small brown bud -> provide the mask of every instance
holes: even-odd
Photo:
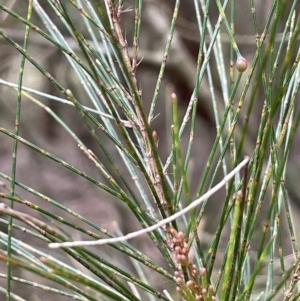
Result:
[[[153,129],[152,136],[154,140],[154,142],[156,146],[157,148],[158,146],[159,141],[157,132],[154,130]]]
[[[236,63],[236,69],[241,73],[242,73],[247,69],[248,65],[248,61],[242,56],[238,56]]]
[[[194,282],[190,280],[189,280],[186,282],[186,286],[190,288],[194,285]]]

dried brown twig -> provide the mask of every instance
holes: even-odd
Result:
[[[2,214],[10,216],[19,220],[25,223],[36,230],[44,236],[48,237],[47,236],[48,233],[54,236],[57,236],[57,231],[53,228],[44,222],[28,214],[12,209],[7,205],[3,203],[0,203],[0,214]],[[0,196],[5,198],[5,194],[1,193]]]

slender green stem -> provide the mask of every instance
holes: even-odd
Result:
[[[21,92],[23,79],[24,70],[26,59],[23,55],[21,62],[19,75],[18,90],[18,96],[16,112],[15,121],[15,135],[19,136],[20,127],[21,105],[22,96]],[[18,140],[14,140],[14,143],[12,155],[12,171],[11,192],[11,196],[14,197],[15,193],[16,170],[17,162]],[[9,301],[11,300],[11,274],[12,274],[10,261],[7,261],[7,273],[6,300]],[[8,226],[8,234],[7,255],[9,259],[11,256],[11,245],[12,231],[13,217],[10,216]],[[26,26],[24,39],[24,43],[23,47],[25,52],[27,51],[30,28],[29,26]],[[32,7],[34,1],[30,0],[28,4],[27,19],[29,21],[31,20],[32,12]],[[10,203],[12,209],[14,205],[13,199]]]
[[[152,119],[153,119],[155,107],[158,96],[162,82],[167,61],[168,56],[170,51],[171,44],[175,29],[176,22],[178,15],[180,3],[180,0],[176,0],[173,13],[170,30],[164,52],[164,55],[161,66],[160,65],[160,70],[157,81],[154,91],[154,93],[151,104],[150,111],[148,117],[148,122],[151,123]]]
[[[173,118],[173,123],[174,123],[173,127],[175,142],[175,147],[177,155],[178,162],[181,174],[181,183],[183,184],[185,192],[186,199],[188,204],[192,203],[191,202],[191,197],[190,190],[187,177],[186,170],[183,159],[182,155],[181,146],[179,135],[179,120],[178,111],[177,98],[175,94],[173,92],[172,97]]]
[[[137,68],[138,64],[138,59],[139,45],[140,29],[141,25],[142,9],[142,0],[135,0],[135,25],[134,30],[133,45],[133,49],[132,68],[133,72],[135,72]]]
[[[69,208],[48,197],[33,189],[23,184],[16,181],[16,185],[47,202],[66,212],[72,216],[85,223],[100,232],[111,238],[117,237],[105,229],[85,218],[78,213],[73,211]],[[141,262],[150,268],[172,280],[173,276],[171,275],[145,255],[125,242],[121,245],[117,244],[111,244],[112,247],[130,257]],[[95,239],[100,239],[101,237],[96,233],[81,227],[73,223],[68,222],[66,219],[61,216],[51,215],[53,219],[60,221],[64,224],[69,226]],[[9,181],[12,179],[0,172],[0,177],[1,177]],[[40,207],[35,205],[30,207],[35,210],[39,211]],[[23,199],[21,197],[13,199],[15,200],[13,201],[23,203],[19,200]],[[27,206],[32,203],[28,202],[22,202]],[[44,215],[48,215],[48,211],[43,211]]]
[[[232,31],[227,19],[225,13],[224,9],[220,1],[221,0],[216,0],[216,3],[219,10],[220,15],[224,24],[229,37],[230,38],[231,46],[236,53],[237,58],[238,57],[241,56],[240,52],[236,43],[234,36],[234,32]]]
[[[31,281],[21,278],[12,276],[11,279],[13,281],[16,283],[24,284],[31,287],[38,288],[44,291],[45,292],[49,292],[53,293],[57,295],[68,297],[73,300],[86,301],[86,298],[73,293],[70,293],[66,291],[60,289],[56,289],[52,287],[45,285],[40,284],[36,282]],[[0,273],[0,278],[5,279],[7,279],[7,275]],[[22,299],[15,299],[20,301]],[[15,298],[12,296],[11,296],[13,299]]]

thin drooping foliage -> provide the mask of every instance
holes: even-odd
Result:
[[[289,160],[293,145],[298,145],[300,65],[300,17],[296,0],[267,0],[264,24],[253,0],[245,1],[245,13],[251,15],[252,41],[252,53],[245,55],[234,28],[239,27],[235,1],[173,0],[172,4],[155,1],[73,0],[28,0],[21,3],[10,1],[0,3],[1,20],[0,39],[20,60],[14,82],[0,75],[1,88],[8,88],[16,103],[2,95],[0,101],[1,108],[11,107],[10,115],[0,120],[1,141],[10,147],[10,173],[0,167],[1,224],[8,226],[0,234],[1,243],[6,247],[0,250],[0,259],[7,265],[0,277],[6,279],[0,289],[8,300],[41,300],[47,291],[56,300],[185,300],[189,301],[298,300],[300,292],[297,285],[300,271],[297,236],[291,208],[290,182],[298,180],[289,176]],[[141,227],[132,234],[124,235],[122,226],[113,220],[114,231],[107,229],[100,220],[90,220],[81,212],[110,210],[94,203],[90,208],[83,201],[76,211],[64,203],[63,196],[58,200],[52,197],[55,186],[47,182],[46,194],[39,190],[39,183],[28,185],[26,179],[19,180],[18,169],[24,149],[56,166],[89,184],[100,198],[104,195],[130,212],[127,224],[134,220]],[[185,30],[190,39],[194,35],[198,42],[189,97],[184,105],[174,85],[165,85],[168,68],[183,69],[189,74],[189,62],[176,60],[185,50],[179,47],[180,14],[189,4],[195,16],[194,31]],[[25,112],[34,106],[49,115],[56,125],[72,139],[72,144],[91,165],[91,173],[76,165],[70,148],[63,154],[59,152],[60,145],[52,146],[42,128],[43,119],[28,136],[22,134],[32,121]],[[209,153],[195,155],[200,106],[206,106],[212,117],[213,138]],[[61,61],[67,62],[69,71],[61,70],[58,62],[55,67],[62,75],[52,74],[50,67],[39,62],[37,43],[45,43]],[[168,29],[159,50],[147,51],[146,45],[155,41],[148,37],[147,24],[157,25],[163,31],[164,24],[156,6],[163,10]],[[210,211],[210,197],[220,188],[218,204],[222,211],[213,218],[214,230],[208,236],[201,227]],[[149,70],[159,62],[151,96],[145,95],[139,71]],[[29,65],[38,73],[37,78],[49,81],[50,93],[41,90],[34,80],[29,88],[23,82],[31,76]],[[167,139],[160,141],[162,128],[154,130],[153,124],[162,117],[161,94],[167,104],[165,126]],[[148,236],[152,250],[145,252],[142,245],[128,240]],[[18,284],[39,289],[33,293],[16,290]],[[39,182],[39,175],[28,165],[27,173]],[[193,169],[197,159],[206,163],[201,171]],[[204,105],[201,101],[204,93],[209,99]],[[67,114],[56,110],[59,104]],[[71,191],[79,189],[75,181]],[[15,234],[23,231],[22,240]],[[254,128],[248,120],[256,120]],[[162,144],[167,151],[162,155]],[[49,246],[60,248],[54,251]],[[95,245],[93,250],[86,245]],[[119,257],[124,259],[120,265]],[[87,136],[82,135],[83,128]]]

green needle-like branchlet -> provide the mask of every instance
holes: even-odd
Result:
[[[4,201],[0,205],[1,243],[0,260],[7,264],[7,271],[0,276],[7,284],[0,289],[7,301],[43,299],[45,293],[55,299],[147,301],[163,300],[212,301],[276,300],[295,301],[300,298],[297,287],[300,271],[297,227],[298,171],[300,63],[299,45],[300,23],[297,0],[243,1],[230,0],[154,1],[29,0],[26,6],[18,0],[0,4],[1,72],[0,86],[9,90],[1,90],[0,105],[0,198]],[[116,221],[108,220],[111,212],[105,206],[105,201],[116,202]],[[104,221],[96,215],[100,210],[108,215]],[[243,177],[240,167],[248,164]],[[85,186],[76,187],[81,177]],[[215,182],[221,190],[215,195]],[[82,209],[92,215],[88,218],[82,213]],[[86,164],[79,168],[82,156]],[[67,170],[65,177],[56,174]],[[22,233],[22,241],[15,238]],[[65,137],[74,143],[65,143]]]

